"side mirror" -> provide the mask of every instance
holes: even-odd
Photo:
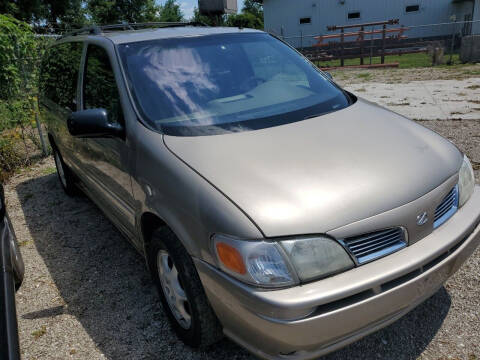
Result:
[[[333,80],[333,78],[332,74],[326,71],[324,71],[324,73],[327,77],[328,79]]]
[[[109,123],[106,109],[89,109],[87,110],[73,112],[67,120],[68,129],[71,135],[75,137],[85,138],[96,137],[122,137],[124,132],[123,127],[117,123]]]

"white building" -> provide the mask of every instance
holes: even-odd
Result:
[[[424,38],[451,35],[455,27],[457,32],[465,34],[480,34],[480,4],[480,0],[263,0],[265,29],[283,37],[294,46],[312,46],[316,41],[312,35],[319,35],[332,34],[326,30],[328,25],[336,25],[357,24],[395,19],[399,19],[399,24],[406,26],[446,23],[455,19],[460,22],[465,21],[479,20],[478,22],[452,25],[443,25],[412,28],[404,34],[411,38]],[[355,38],[347,38],[346,41],[351,41]]]

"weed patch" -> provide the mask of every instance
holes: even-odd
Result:
[[[32,331],[32,335],[35,339],[36,340],[40,338],[41,337],[46,334],[47,330],[45,325],[42,325],[40,329],[33,332]]]

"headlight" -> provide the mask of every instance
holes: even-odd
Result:
[[[475,182],[473,168],[468,158],[465,154],[464,157],[463,162],[459,172],[459,184],[458,182],[459,190],[459,207],[463,206],[471,196],[474,190]]]
[[[324,277],[353,268],[354,263],[340,244],[328,237],[310,237],[280,240],[276,242],[239,240],[223,235],[215,235],[214,240],[214,247],[220,268],[224,271],[244,282],[255,285],[269,287],[283,287],[297,284],[301,281],[307,281]]]
[[[293,264],[300,280],[305,281],[312,280],[318,278],[324,277],[350,269],[354,267],[354,263],[341,245],[332,239],[325,237],[310,238],[282,241],[281,243]]]

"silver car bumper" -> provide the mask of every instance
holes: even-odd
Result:
[[[233,340],[261,358],[270,359],[313,359],[340,348],[393,322],[435,293],[450,276],[456,272],[480,243],[480,187],[477,186],[470,200],[447,222],[424,239],[396,253],[371,263],[323,280],[292,288],[270,291],[253,288],[240,283],[203,261],[196,259],[195,263],[208,297],[224,328],[224,333]]]

